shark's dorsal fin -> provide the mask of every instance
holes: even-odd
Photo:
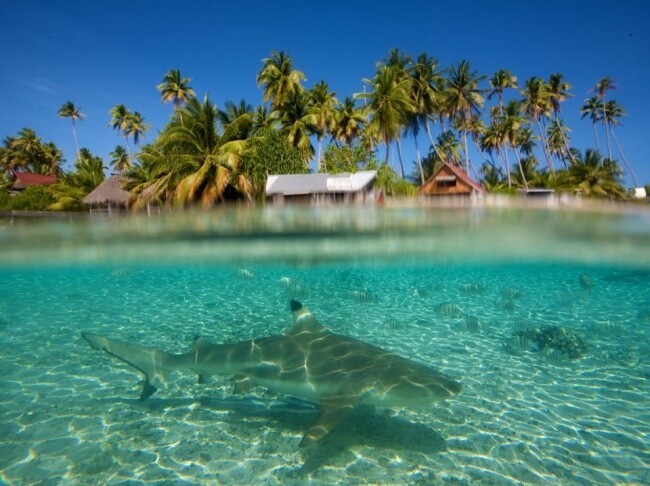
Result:
[[[307,332],[308,333],[318,333],[325,332],[326,328],[319,323],[309,309],[305,307],[303,307],[301,303],[295,300],[291,300],[290,304],[290,308],[293,314],[293,325],[285,333],[285,335],[295,335]]]

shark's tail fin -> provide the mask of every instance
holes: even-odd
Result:
[[[158,388],[162,386],[166,378],[164,366],[172,355],[155,348],[149,348],[123,342],[112,340],[95,334],[87,333],[82,333],[82,337],[89,342],[92,347],[104,351],[110,355],[132,366],[144,374],[145,378],[145,383],[140,398],[141,401],[152,395]]]

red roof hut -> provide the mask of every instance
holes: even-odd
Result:
[[[474,195],[483,194],[485,191],[479,183],[471,179],[463,170],[456,166],[444,162],[437,171],[424,183],[419,192],[422,195],[429,195],[433,196],[444,195]]]

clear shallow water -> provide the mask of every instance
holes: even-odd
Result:
[[[90,222],[18,223],[4,229],[0,239],[0,466],[4,480],[12,484],[80,484],[137,481],[155,483],[386,483],[443,482],[511,484],[604,484],[649,482],[650,378],[650,279],[648,214],[528,211],[470,208],[401,210],[340,212],[323,210],[247,211]],[[248,396],[233,396],[229,377],[212,377],[202,386],[191,373],[174,373],[167,386],[145,402],[138,402],[140,378],[132,369],[89,347],[79,332],[88,331],[176,352],[186,351],[196,333],[218,343],[281,333],[291,322],[288,299],[300,298],[326,327],[442,370],[463,384],[459,398],[418,409],[389,410],[360,407],[315,450],[300,451],[297,444],[316,414],[314,407],[257,388]],[[586,341],[585,357],[574,360],[513,341],[511,334],[550,325],[561,327]]]

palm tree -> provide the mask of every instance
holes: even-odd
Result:
[[[565,169],[567,166],[567,159],[571,160],[571,164],[577,163],[568,145],[567,133],[569,133],[570,129],[564,125],[562,120],[556,117],[552,121],[550,125],[547,129],[547,139],[549,150],[551,155],[556,157],[564,163]]]
[[[612,82],[614,81],[609,77],[605,77],[601,79],[591,91],[596,93],[596,95],[601,104],[602,108],[602,113],[605,114],[606,110],[606,104],[605,100],[607,92],[608,91],[616,89],[616,85]],[[606,116],[602,116],[601,121],[603,122],[605,129],[606,140],[608,152],[608,157],[611,161],[612,158],[611,153],[611,149],[609,139],[608,121]]]
[[[239,168],[242,154],[245,148],[245,141],[237,137],[252,123],[250,114],[241,115],[219,131],[217,129],[217,109],[206,96],[202,102],[195,98],[189,99],[185,106],[174,114],[170,123],[153,144],[144,147],[139,155],[143,168],[139,171],[132,171],[138,179],[132,190],[138,194],[138,204],[143,204],[151,200],[172,201],[180,205],[198,202],[205,206],[210,206],[223,197],[226,187],[230,185],[238,189],[243,195],[249,195],[252,187],[245,174],[240,173]]]
[[[129,155],[124,147],[119,145],[109,154],[111,158],[110,163],[116,173],[121,173],[131,169],[132,166]]]
[[[443,162],[460,167],[462,160],[461,153],[462,145],[457,138],[453,131],[449,130],[437,136],[436,143],[438,150],[431,149],[427,157],[423,159],[423,166],[426,180],[433,175]]]
[[[588,196],[613,197],[618,198],[623,197],[625,193],[623,188],[616,180],[617,174],[619,170],[614,162],[609,159],[604,160],[597,150],[587,149],[584,154],[580,154],[577,158],[578,163],[570,167],[568,175],[568,183],[578,189],[583,195]]]
[[[252,132],[256,133],[264,129],[272,127],[274,125],[274,121],[271,117],[269,112],[266,106],[261,105],[256,107],[252,115]]]
[[[289,98],[295,94],[304,91],[301,82],[306,79],[304,74],[300,71],[293,69],[293,64],[291,59],[286,53],[282,52],[272,52],[270,57],[263,60],[263,66],[257,77],[257,85],[263,87],[263,102],[270,101],[273,109],[276,110],[285,104]]]
[[[291,145],[298,149],[301,153],[305,162],[309,161],[314,155],[314,150],[309,137],[313,134],[317,132],[317,118],[309,109],[307,103],[306,94],[302,91],[295,91],[285,102],[281,109],[274,111],[271,116],[278,120],[281,126],[280,133],[285,136]]]
[[[380,66],[372,79],[364,79],[364,83],[373,89],[368,93],[356,93],[355,97],[367,100],[366,108],[370,116],[367,129],[371,131],[376,130],[386,149],[385,158],[385,163],[388,164],[389,146],[392,141],[397,140],[410,115],[416,108],[411,98],[411,79],[403,76],[399,71],[388,66]],[[403,163],[400,157],[401,178],[405,177]]]
[[[9,136],[4,139],[3,144],[0,148],[0,175],[3,171],[6,177],[11,172],[17,170],[23,170],[35,173],[57,175],[60,173],[60,166],[63,161],[63,154],[53,142],[43,143],[34,130],[30,128],[24,128],[14,137]]]
[[[107,126],[109,126],[124,136],[127,146],[127,152],[129,151],[128,136],[128,132],[130,121],[132,114],[123,104],[118,104],[109,110],[109,114],[111,118]]]
[[[86,116],[80,111],[80,107],[76,107],[73,102],[68,101],[62,105],[58,112],[60,118],[70,118],[72,122],[72,126],[73,134],[77,150],[77,157],[80,158],[80,150],[77,136],[75,126],[75,120],[82,120]]]
[[[419,155],[419,150],[417,146],[417,137],[420,125],[424,127],[432,147],[437,151],[437,147],[431,133],[429,122],[438,114],[441,101],[441,92],[440,87],[442,83],[442,78],[437,69],[438,63],[436,59],[430,57],[425,53],[421,53],[413,64],[411,68],[412,89],[411,94],[412,99],[416,108],[409,125],[409,129],[412,134],[416,148],[417,159],[419,167],[421,182],[424,183],[424,170]]]
[[[585,99],[583,106],[579,109],[583,119],[587,116],[589,116],[592,122],[594,133],[596,148],[598,151],[600,150],[596,126],[599,121],[601,121],[603,114],[602,110],[602,106],[600,102],[596,96],[594,96],[586,100]]]
[[[496,152],[497,157],[497,161],[500,167],[499,171],[501,174],[505,165],[506,180],[508,181],[508,187],[511,187],[511,180],[510,167],[507,158],[505,143],[504,125],[502,121],[504,116],[499,115],[499,108],[492,108],[492,119],[490,124],[485,129],[481,137],[481,145],[483,149],[491,154]],[[504,157],[505,161],[503,164],[501,160],[502,156]]]
[[[225,127],[230,125],[237,119],[242,116],[246,115],[252,118],[254,113],[252,105],[248,104],[245,99],[241,99],[239,103],[237,104],[230,100],[225,102],[224,106],[224,110],[217,110],[217,120],[221,127]],[[245,126],[241,125],[241,128],[246,130],[239,134],[238,133],[238,138],[243,139],[248,139],[251,135],[253,131],[253,125],[251,124]]]
[[[43,145],[43,153],[42,157],[45,164],[48,168],[48,173],[52,175],[58,175],[61,171],[61,164],[63,161],[63,153],[53,142],[49,142]]]
[[[144,117],[138,112],[134,112],[128,116],[128,121],[127,126],[125,132],[125,136],[132,136],[135,146],[139,143],[140,137],[144,137],[145,132],[150,129],[150,125],[144,122]]]
[[[351,97],[346,97],[342,104],[335,107],[332,134],[335,139],[344,141],[347,145],[351,145],[353,140],[361,135],[361,129],[365,121],[363,114],[356,106],[355,100]]]
[[[549,115],[552,108],[548,86],[543,79],[536,77],[532,77],[525,83],[525,89],[520,92],[523,97],[522,102],[522,106],[523,110],[537,126],[542,142],[543,151],[549,168],[552,173],[556,172],[547,148],[546,137],[541,125],[541,120]]]
[[[557,125],[561,108],[561,103],[565,101],[568,97],[572,96],[568,91],[571,87],[570,83],[563,81],[563,75],[560,73],[555,73],[550,75],[547,85],[549,100],[553,109],[554,119]],[[558,130],[555,134],[559,134],[565,146],[565,153],[574,165],[576,162],[570,149],[563,130]],[[551,149],[547,138],[547,146],[549,150],[551,154]]]
[[[522,115],[522,103],[515,101],[511,101],[505,107],[503,111],[503,128],[504,140],[510,147],[513,151],[517,160],[520,173],[525,189],[528,189],[528,183],[522,163],[521,157],[518,149],[521,148],[524,152],[528,154],[532,153],[532,148],[534,144],[532,141],[532,133],[526,125],[527,121]]]
[[[327,83],[321,81],[312,87],[307,94],[308,109],[314,115],[316,128],[316,134],[318,143],[317,166],[317,170],[321,172],[321,163],[322,139],[329,130],[331,132],[333,126],[335,110],[338,103],[336,97],[336,93],[330,91]]]
[[[164,103],[172,101],[174,106],[175,111],[179,109],[190,98],[195,96],[195,92],[189,85],[191,78],[183,78],[178,69],[171,69],[163,78],[163,82],[156,87],[161,93],[162,102]]]
[[[504,100],[503,96],[504,90],[509,88],[514,89],[518,89],[517,81],[517,77],[509,71],[504,69],[500,69],[490,78],[489,83],[491,88],[487,97],[489,101],[494,95],[497,95],[499,100],[499,111],[502,112],[504,105]]]
[[[622,148],[614,131],[614,126],[620,125],[619,118],[627,115],[623,107],[614,100],[611,100],[605,104],[604,114],[612,136],[616,144],[622,159],[626,167],[632,178],[635,188],[639,186],[636,176],[628,162],[622,150]]]
[[[485,77],[472,70],[468,61],[464,60],[457,65],[450,68],[448,72],[445,95],[447,108],[451,117],[459,116],[462,120],[469,120],[474,113],[478,113],[484,103],[484,99],[479,84]],[[469,157],[467,137],[467,130],[462,130],[465,154],[465,171],[469,175]]]

